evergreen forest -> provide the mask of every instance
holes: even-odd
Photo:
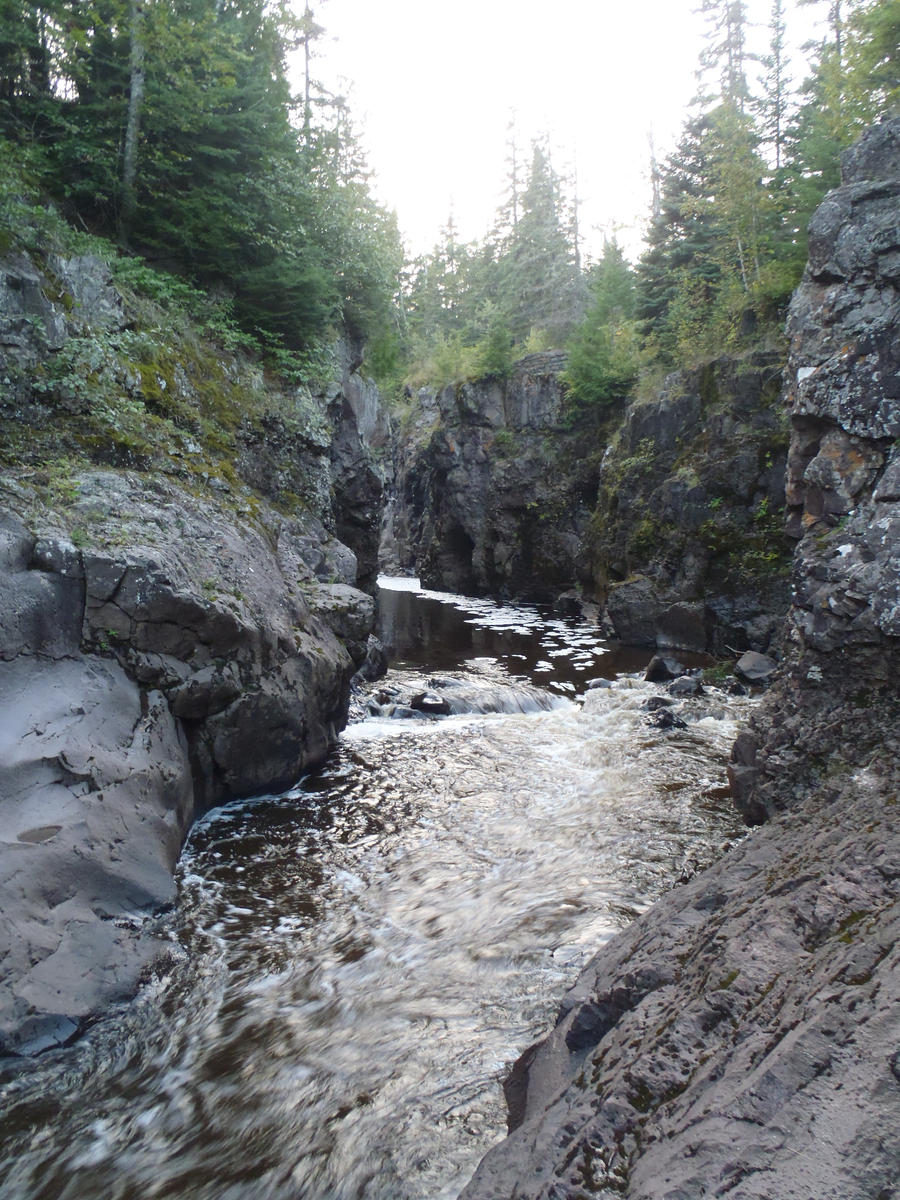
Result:
[[[324,31],[317,12],[279,0],[2,0],[0,7],[0,203],[7,228],[64,220],[106,249],[119,272],[162,302],[179,303],[229,348],[249,348],[282,373],[303,376],[339,331],[368,344],[368,370],[391,389],[503,373],[524,353],[562,345],[569,349],[568,385],[576,410],[625,396],[638,378],[775,336],[806,257],[805,228],[815,205],[839,179],[839,154],[866,125],[898,104],[900,0],[795,0],[818,6],[829,32],[810,52],[808,77],[791,90],[786,33],[793,10],[788,0],[772,0],[766,56],[752,59],[747,50],[747,12],[743,0],[699,0],[707,28],[695,102],[674,152],[653,165],[645,251],[634,265],[611,238],[596,262],[582,261],[575,186],[554,168],[553,149],[543,138],[524,148],[510,129],[503,204],[482,241],[462,243],[451,218],[431,253],[405,264],[395,217],[373,198],[368,167],[344,97],[329,93],[315,78],[316,46]]]

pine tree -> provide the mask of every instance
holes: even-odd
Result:
[[[646,332],[654,331],[665,348],[672,349],[667,323],[668,313],[688,274],[692,282],[692,292],[698,304],[708,304],[715,293],[721,273],[716,247],[721,232],[711,205],[711,169],[709,154],[710,116],[702,114],[688,120],[678,146],[660,169],[659,210],[651,222],[647,237],[648,247],[638,266],[636,312]]]
[[[637,329],[633,319],[635,304],[635,276],[615,239],[605,241],[602,257],[589,271],[589,283],[593,301],[585,317],[568,344],[569,359],[565,376],[571,400],[577,411],[585,413],[626,396],[637,376],[639,364],[639,342]]]
[[[773,0],[769,28],[769,49],[762,61],[765,71],[762,96],[755,106],[759,115],[762,143],[770,148],[772,164],[776,172],[783,166],[785,136],[788,122],[789,106],[788,78],[789,62],[785,49],[786,29],[783,0]]]
[[[583,312],[584,295],[570,220],[566,212],[561,179],[553,169],[547,148],[535,142],[527,182],[522,194],[518,221],[502,249],[498,262],[499,301],[514,337],[523,341],[532,329],[540,329],[555,337],[564,337]]]

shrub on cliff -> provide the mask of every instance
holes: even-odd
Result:
[[[563,377],[568,389],[568,396],[575,406],[582,409],[597,405],[605,405],[627,396],[637,378],[640,365],[639,340],[635,323],[630,321],[619,324],[594,324],[590,315],[569,344],[568,365]]]

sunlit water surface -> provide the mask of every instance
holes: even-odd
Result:
[[[288,793],[218,808],[195,827],[181,861],[179,905],[166,930],[172,952],[138,998],[101,1021],[78,1044],[4,1073],[2,1196],[6,1198],[257,1200],[268,1198],[435,1200],[457,1196],[483,1154],[506,1130],[501,1080],[516,1056],[550,1025],[562,993],[593,950],[680,878],[710,860],[741,831],[724,796],[724,759],[749,702],[715,690],[683,707],[687,730],[662,732],[648,725],[643,702],[660,690],[639,678],[650,653],[617,655],[590,624],[529,608],[422,592],[410,581],[383,581],[381,627],[398,663],[383,687],[408,696],[446,673],[489,706],[540,709],[412,720],[371,717],[351,725],[327,765]],[[590,678],[614,680],[580,701]]]

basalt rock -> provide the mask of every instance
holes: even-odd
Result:
[[[313,523],[282,522],[276,546],[259,529],[209,502],[200,505],[168,483],[95,470],[81,477],[80,501],[64,516],[41,508],[24,486],[6,494],[0,526],[4,563],[0,579],[0,803],[5,829],[0,855],[0,895],[5,916],[0,997],[0,1030],[7,1046],[35,1049],[73,1031],[108,998],[133,989],[138,970],[160,947],[140,917],[173,901],[172,869],[193,816],[215,803],[293,784],[307,766],[323,758],[344,721],[351,674],[365,658],[372,599],[346,584],[320,583],[304,559],[305,541],[316,532],[327,553],[328,537]],[[67,526],[101,495],[108,515],[92,518],[92,549],[75,547]]]
[[[591,583],[585,541],[597,487],[597,465],[589,453],[589,439],[567,421],[561,377],[566,357],[558,351],[527,356],[515,365],[508,379],[492,377],[439,390],[422,389],[412,399],[412,411],[398,437],[394,497],[388,507],[381,556],[394,569],[415,570],[429,586],[472,594],[515,594],[550,600],[577,582]]]
[[[900,667],[897,448],[900,395],[897,367],[900,159],[900,119],[873,128],[845,159],[845,185],[828,197],[812,221],[809,267],[792,305],[787,397],[792,419],[788,501],[798,541],[784,661],[751,726],[734,745],[731,786],[748,820],[764,823],[714,866],[677,889],[599,951],[563,1004],[556,1030],[526,1054],[516,1072],[516,1131],[487,1156],[463,1196],[468,1200],[574,1200],[586,1196],[639,1200],[690,1200],[705,1195],[742,1200],[794,1197],[888,1200],[900,1177],[900,1108],[896,1048],[900,1034],[900,706],[896,684]]]
[[[354,398],[363,385],[351,357],[339,363],[327,398],[268,379],[258,366],[192,340],[161,347],[155,334],[145,340],[107,265],[96,259],[10,252],[0,264],[0,341],[7,384],[0,400],[0,722],[0,908],[0,1052],[38,1050],[66,1040],[111,999],[134,992],[142,968],[166,947],[151,918],[174,900],[172,869],[192,819],[213,804],[291,785],[328,751],[345,720],[354,670],[378,671],[378,649],[370,643],[374,602],[358,588],[358,557],[334,535],[353,526],[367,584],[375,563],[381,483],[372,465],[378,423],[374,397]],[[78,367],[87,346],[96,370]]]
[[[845,185],[830,194],[812,219],[810,262],[790,308],[791,351],[787,397],[793,426],[787,484],[790,528],[799,539],[793,566],[794,600],[790,615],[786,667],[741,747],[732,772],[736,798],[749,819],[759,821],[840,775],[863,769],[896,756],[899,718],[896,683],[900,669],[900,488],[900,348],[896,339],[900,320],[900,230],[896,219],[900,195],[900,120],[874,127],[845,158]]]
[[[725,653],[735,649],[767,650],[788,605],[788,544],[781,533],[787,430],[777,402],[782,367],[778,354],[758,352],[742,360],[722,359],[701,369],[669,375],[656,397],[632,402],[603,457],[599,478],[599,500],[591,545],[595,576],[606,595],[608,617],[620,641],[651,647]]]

